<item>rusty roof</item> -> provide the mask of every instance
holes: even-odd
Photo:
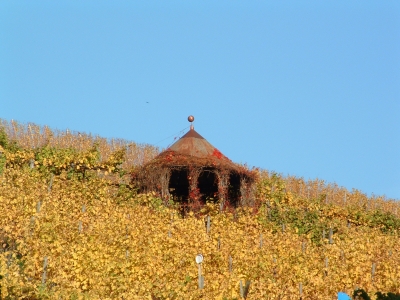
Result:
[[[189,131],[176,142],[165,151],[173,151],[179,154],[184,155],[201,158],[212,157],[216,158],[230,161],[226,156],[222,154],[219,150],[212,145],[204,138],[191,127]]]
[[[207,166],[232,169],[238,169],[238,166],[207,141],[207,140],[194,130],[193,126],[191,126],[190,130],[170,147],[161,153],[154,159],[147,164],[148,166],[160,164],[166,166],[177,166],[188,165]]]
[[[247,178],[253,181],[256,176],[255,172],[248,170],[247,166],[236,164],[223,154],[198,133],[194,129],[192,125],[190,130],[170,147],[162,152],[155,158],[144,165],[139,172],[143,172],[143,174],[149,174],[154,172],[158,169],[163,168],[198,167],[207,167],[216,168],[222,170],[230,170],[242,174]]]

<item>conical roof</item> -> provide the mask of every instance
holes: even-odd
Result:
[[[139,182],[141,186],[146,186],[147,189],[159,189],[163,186],[163,190],[167,191],[169,182],[165,181],[167,172],[165,171],[170,170],[189,169],[195,172],[205,168],[218,170],[222,174],[235,174],[240,176],[241,180],[244,179],[249,182],[253,182],[256,176],[256,172],[251,171],[244,165],[235,164],[212,145],[191,126],[190,130],[176,142],[153,159],[135,171],[132,176],[134,182]],[[190,116],[188,119],[191,123],[194,118]]]
[[[235,169],[235,170],[239,167],[207,141],[207,140],[194,130],[192,125],[188,132],[172,145],[147,164],[147,166],[163,165],[164,166],[183,166],[187,165],[200,166],[206,166],[222,168]]]
[[[184,155],[201,158],[214,157],[220,159],[224,159],[230,161],[227,157],[222,154],[219,150],[212,145],[203,137],[198,133],[197,133],[192,126],[191,129],[175,143],[166,150],[169,151],[173,151],[179,154]]]

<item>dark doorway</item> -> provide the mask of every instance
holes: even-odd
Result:
[[[229,177],[228,196],[229,201],[232,206],[236,207],[238,206],[241,194],[240,191],[240,178],[239,174],[233,173],[231,173]]]
[[[189,193],[189,189],[188,170],[186,169],[180,169],[178,170],[172,170],[171,173],[169,184],[169,191],[175,201],[183,202],[187,202],[188,201]]]
[[[198,186],[201,197],[202,202],[210,201],[215,202],[218,200],[218,179],[215,173],[211,170],[204,169],[199,176],[198,181]]]

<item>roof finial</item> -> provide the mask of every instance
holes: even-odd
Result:
[[[190,115],[188,118],[188,121],[191,123],[194,121],[194,116]],[[190,126],[190,130],[194,130],[194,126],[191,124]]]

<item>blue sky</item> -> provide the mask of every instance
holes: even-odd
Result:
[[[56,129],[69,129],[167,147],[182,129],[188,126],[187,115],[195,115],[195,129],[233,161],[310,179],[319,178],[350,189],[355,188],[367,193],[400,199],[400,2],[395,1],[65,1],[0,1],[0,118],[47,125]]]

